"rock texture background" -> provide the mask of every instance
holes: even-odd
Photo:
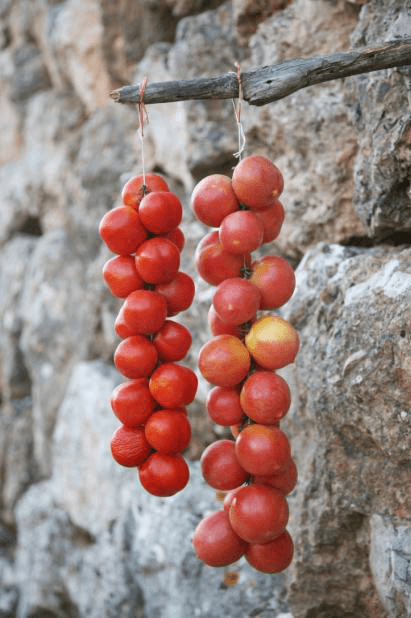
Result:
[[[96,233],[101,215],[118,202],[124,180],[141,170],[141,147],[136,132],[137,113],[108,101],[109,90],[147,75],[151,81],[202,76],[232,70],[237,60],[243,68],[388,41],[411,32],[411,14],[408,3],[397,0],[295,0],[291,3],[266,0],[115,0],[1,0],[0,5],[0,398],[0,618],[213,618],[245,616],[267,618],[403,618],[411,616],[411,195],[410,191],[411,147],[410,68],[386,70],[309,88],[258,110],[242,106],[248,153],[260,152],[274,159],[284,173],[286,220],[280,237],[266,252],[284,255],[297,267],[297,290],[283,312],[301,333],[302,349],[295,364],[283,371],[293,390],[293,406],[284,425],[291,440],[301,479],[290,499],[290,528],[296,543],[296,558],[288,571],[276,577],[259,574],[241,561],[230,569],[211,569],[196,561],[190,539],[198,519],[219,506],[215,493],[202,482],[197,461],[203,447],[221,433],[205,419],[206,384],[202,382],[190,413],[195,432],[190,450],[191,484],[182,494],[161,501],[140,491],[134,473],[113,464],[107,445],[116,424],[107,399],[120,378],[113,367],[113,323],[119,306],[102,284],[101,268],[109,256]],[[191,218],[188,198],[196,180],[215,171],[230,172],[238,145],[231,101],[151,105],[145,143],[146,167],[163,173],[184,202],[187,245],[182,269],[194,275],[192,255],[206,228]],[[194,334],[194,344],[187,361],[194,368],[199,348],[207,338],[206,313],[213,291],[197,280],[197,302],[181,318]]]

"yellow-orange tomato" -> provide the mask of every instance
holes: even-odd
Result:
[[[294,361],[299,349],[299,338],[297,333],[291,324],[287,321],[277,316],[267,316],[261,318],[254,323],[245,338],[245,343],[248,350],[255,360],[261,367],[272,370],[281,368]]]

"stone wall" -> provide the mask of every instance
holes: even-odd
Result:
[[[119,305],[102,283],[101,268],[109,256],[97,233],[99,219],[116,203],[126,178],[141,171],[141,144],[137,136],[137,111],[109,102],[109,90],[147,75],[150,81],[206,76],[230,70],[240,61],[241,69],[392,40],[411,33],[411,11],[402,0],[233,0],[229,2],[199,0],[0,0],[0,392],[0,618],[240,618],[403,618],[411,616],[411,248],[411,151],[410,68],[386,70],[311,87],[258,109],[242,105],[248,153],[267,154],[284,172],[286,221],[280,236],[265,252],[283,254],[297,269],[297,290],[283,312],[301,334],[302,347],[295,364],[283,371],[293,391],[293,405],[284,424],[299,468],[299,484],[289,499],[296,554],[292,566],[280,576],[262,575],[242,561],[227,570],[203,566],[194,556],[190,538],[199,519],[219,506],[214,492],[203,483],[197,460],[204,446],[222,433],[205,418],[204,401],[208,386],[202,381],[190,413],[195,435],[189,450],[191,482],[181,494],[163,500],[140,491],[135,473],[114,464],[107,448],[116,423],[107,397],[121,380],[111,362],[117,342],[112,328]],[[145,140],[146,168],[161,172],[185,203],[184,228],[187,240],[182,269],[194,276],[193,251],[207,229],[191,217],[188,197],[196,181],[208,173],[231,171],[237,146],[236,125],[231,100],[151,105]],[[181,317],[195,338],[187,363],[195,368],[198,349],[209,338],[205,317],[213,291],[196,278],[196,304]]]

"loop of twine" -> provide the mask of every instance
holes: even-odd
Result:
[[[240,160],[245,149],[246,144],[246,140],[243,126],[241,120],[241,112],[243,97],[243,91],[241,79],[241,71],[240,64],[236,63],[237,70],[236,75],[237,76],[239,93],[238,98],[238,102],[236,105],[235,99],[232,99],[238,130],[238,152],[234,153],[234,156]]]
[[[146,183],[145,169],[144,148],[144,129],[145,123],[149,122],[148,114],[145,106],[144,99],[144,95],[147,82],[147,77],[145,76],[141,84],[140,89],[138,107],[139,125],[138,132],[141,142],[142,166],[143,183],[143,187],[145,187]]]

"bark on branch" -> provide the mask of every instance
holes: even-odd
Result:
[[[285,97],[305,87],[362,73],[407,65],[411,65],[411,37],[386,43],[374,48],[365,48],[322,56],[290,60],[280,64],[266,66],[241,73],[241,81],[244,99],[251,105],[260,106]],[[239,88],[237,73],[231,72],[216,77],[151,83],[147,84],[144,93],[144,104],[171,102],[186,100],[238,98]],[[112,92],[111,97],[119,103],[131,103],[136,104],[140,102],[140,83],[123,87]]]

